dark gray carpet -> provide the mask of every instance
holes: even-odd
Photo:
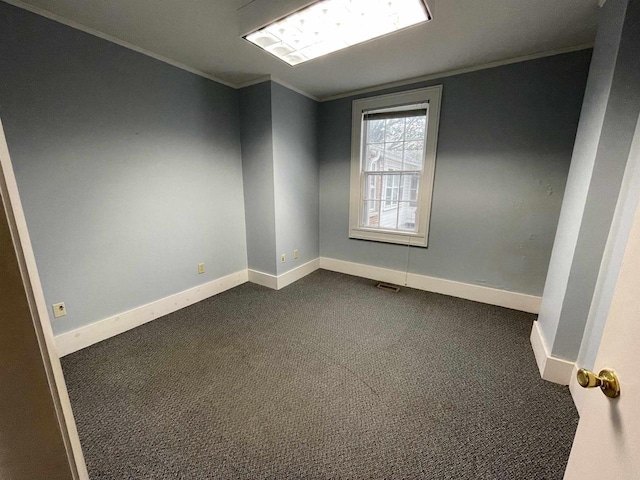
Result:
[[[534,315],[406,288],[395,294],[374,288],[375,282],[320,270],[277,293],[249,283],[62,359],[91,479],[195,479],[313,478],[562,479],[578,418],[567,389],[540,380],[528,339]]]

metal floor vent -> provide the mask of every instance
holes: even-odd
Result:
[[[377,284],[377,288],[388,291],[395,292],[397,292],[401,289],[397,286],[381,282]]]

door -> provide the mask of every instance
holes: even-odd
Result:
[[[608,398],[598,388],[594,388],[583,396],[580,420],[565,475],[565,480],[609,478],[619,480],[629,480],[640,479],[640,202],[636,208],[606,324],[595,364],[596,372],[606,367],[614,370],[620,382],[620,397]],[[639,123],[628,165],[640,165],[640,121]]]

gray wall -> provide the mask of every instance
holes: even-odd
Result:
[[[604,254],[589,313],[577,361],[578,366],[592,370],[596,368],[595,361],[613,297],[614,292],[633,222],[634,216],[640,200],[640,117],[636,129],[632,150],[622,183],[621,190]]]
[[[319,257],[319,173],[317,145],[317,113],[318,103],[271,81],[273,120],[273,134],[276,228],[276,252],[279,258],[281,254],[286,254],[286,263],[277,262],[277,274],[281,274]],[[295,261],[293,253],[296,248],[299,252],[299,258]]]
[[[242,158],[246,223],[248,268],[273,275],[277,275],[276,264],[276,238],[274,176],[274,153],[271,86],[271,82],[265,82],[245,88],[240,91]]]
[[[599,27],[593,52],[580,120],[558,226],[558,232],[554,244],[539,317],[539,326],[547,346],[551,348],[557,331],[583,215],[608,101],[615,67],[626,4],[626,0],[608,2],[599,19]]]
[[[53,321],[54,333],[62,333],[247,267],[240,144],[238,92],[116,45],[0,2],[0,110],[47,303],[66,301],[68,316]],[[197,263],[205,262],[207,273],[197,275]]]
[[[623,0],[610,0],[604,5],[595,46],[593,74],[590,79],[581,122],[585,127],[577,139],[574,157],[576,165],[583,164],[581,169],[572,169],[569,176],[571,185],[589,186],[580,214],[578,201],[566,207],[579,219],[578,226],[575,219],[560,224],[557,248],[562,250],[565,264],[567,253],[571,261],[565,289],[558,303],[560,289],[551,293],[552,286],[558,283],[559,271],[549,272],[551,282],[544,291],[555,299],[551,303],[545,298],[539,321],[553,356],[573,361],[577,358],[591,307],[595,289],[601,269],[613,268],[609,275],[616,274],[614,266],[602,263],[612,224],[640,108],[640,4]],[[599,300],[593,305],[602,312],[609,305],[611,292],[601,291]],[[560,239],[575,236],[575,227],[579,226],[573,254]],[[599,131],[587,127],[600,126]],[[604,112],[602,106],[603,98],[606,102]]]
[[[351,131],[351,102],[356,96],[320,104],[320,250],[322,256],[425,275],[535,295],[542,294],[563,195],[585,87],[591,52],[587,50],[534,60],[416,84],[402,90],[438,84],[444,85],[428,249],[348,239],[349,174]],[[401,90],[401,88],[367,94],[367,96]]]
[[[596,154],[596,158],[566,292],[560,316],[562,324],[558,330],[552,349],[552,356],[574,360],[578,354],[595,287],[612,221],[640,109],[640,17],[637,13],[640,2],[630,2],[623,28],[611,90]],[[607,15],[607,9],[615,9],[617,5],[626,3],[619,0],[612,0],[610,5],[605,4],[603,14]],[[630,15],[635,8],[637,15]]]
[[[240,95],[242,136],[242,146],[249,269],[273,275],[280,275],[318,257],[319,253],[319,191],[317,137],[317,102],[272,81],[265,82],[242,89]],[[293,259],[296,248],[299,252],[299,259]],[[286,254],[286,262],[282,263],[280,259],[282,254]]]

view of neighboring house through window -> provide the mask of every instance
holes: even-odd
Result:
[[[353,101],[354,127],[351,180],[350,237],[426,246],[428,221],[431,201],[440,100],[441,86],[414,91]]]
[[[397,208],[398,204],[400,185],[400,175],[389,175],[385,177],[385,184],[384,209],[388,210],[392,208]],[[388,170],[393,172],[393,169]]]
[[[369,176],[369,189],[368,198],[375,198],[377,194],[379,178],[375,176]],[[369,202],[370,211],[376,211],[376,207],[375,202]],[[376,161],[371,161],[372,165],[375,170]]]

